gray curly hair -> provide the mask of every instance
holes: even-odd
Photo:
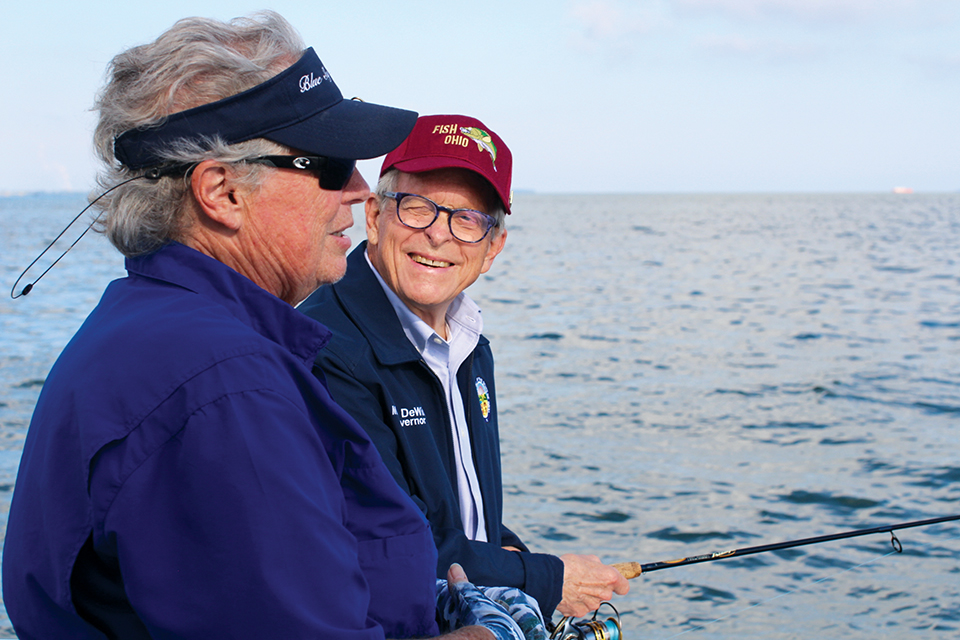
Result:
[[[190,226],[182,211],[189,192],[189,178],[178,176],[124,182],[144,174],[146,170],[130,170],[120,165],[114,154],[114,139],[127,130],[159,124],[168,115],[234,95],[266,81],[297,61],[305,48],[300,36],[282,16],[268,10],[226,22],[201,18],[182,19],[152,43],[134,47],[115,56],[108,69],[107,80],[95,103],[99,116],[94,138],[96,152],[106,166],[97,177],[100,190],[114,189],[94,205],[103,212],[97,228],[127,257],[151,252],[171,240],[182,240]],[[290,152],[286,147],[260,138],[231,145],[216,138],[199,141],[179,141],[160,151],[163,162],[194,164],[211,158],[231,164],[248,157]],[[263,166],[243,163],[235,166],[236,178],[241,185],[253,189],[261,185]]]

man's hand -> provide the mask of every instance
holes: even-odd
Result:
[[[489,630],[481,626],[470,626],[463,627],[451,633],[442,635],[443,638],[462,640],[496,640],[494,634]],[[449,585],[468,582],[468,578],[462,568],[457,564],[453,564],[448,570],[447,579]]]
[[[611,600],[614,593],[625,595],[629,590],[629,585],[626,579],[614,568],[603,564],[597,556],[589,555],[565,554],[560,557],[564,566],[564,575],[561,601],[556,608],[563,616],[577,617],[584,616],[598,608],[602,602]]]

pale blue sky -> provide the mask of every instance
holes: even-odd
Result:
[[[0,192],[91,189],[96,166],[89,144],[94,118],[89,110],[109,59],[120,50],[152,39],[182,16],[199,15],[228,18],[271,7],[289,19],[317,51],[345,95],[427,113],[466,113],[480,118],[507,141],[515,155],[515,188],[543,192],[888,191],[899,185],[923,191],[960,191],[960,3],[955,0],[511,0],[471,3],[352,0],[348,2],[250,1],[52,2],[19,0],[6,7],[0,24],[2,147],[0,158]],[[378,162],[360,165],[369,181],[376,172]]]

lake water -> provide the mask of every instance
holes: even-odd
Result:
[[[550,196],[518,194],[505,251],[470,292],[484,310],[485,328],[497,358],[504,473],[506,523],[537,551],[595,553],[605,560],[650,562],[960,513],[960,194]],[[899,531],[904,553],[893,554],[888,533],[659,571],[635,578],[629,595],[616,599],[626,638],[665,639],[686,635],[719,639],[788,638],[955,638],[960,632],[960,527],[954,523]],[[121,258],[100,236],[89,235],[24,299],[0,302],[0,519],[4,524],[24,435],[44,377],[109,280],[123,274]],[[0,229],[5,295],[21,270],[85,203],[81,194],[0,198]],[[13,637],[8,620],[0,613],[0,637]]]

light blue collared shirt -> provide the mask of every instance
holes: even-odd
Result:
[[[462,291],[450,304],[446,316],[449,341],[443,339],[424,321],[411,311],[382,278],[365,253],[367,261],[397,314],[404,332],[442,384],[452,427],[462,525],[467,536],[470,540],[487,541],[483,510],[483,503],[473,459],[463,400],[456,379],[457,371],[477,346],[482,329],[482,319],[479,307]]]

